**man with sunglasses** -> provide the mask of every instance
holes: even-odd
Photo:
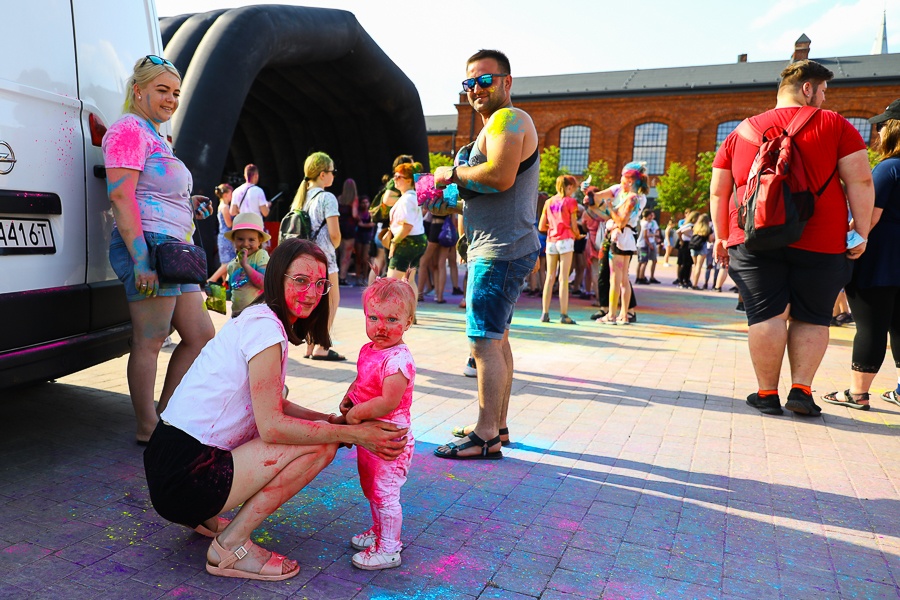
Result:
[[[509,327],[516,301],[537,258],[539,243],[533,221],[536,211],[539,166],[537,133],[529,114],[512,106],[511,97],[512,78],[508,58],[497,50],[481,50],[467,60],[467,78],[462,84],[472,108],[481,116],[483,127],[476,140],[459,153],[455,166],[437,168],[434,175],[437,187],[457,183],[463,201],[453,210],[463,214],[468,248],[467,329],[478,374],[479,415],[476,425],[454,429],[454,434],[465,439],[459,444],[449,443],[434,450],[437,457],[453,459],[502,459],[501,446],[510,444],[506,421],[513,374],[513,357],[509,342]],[[427,208],[445,214],[451,209],[439,199]]]

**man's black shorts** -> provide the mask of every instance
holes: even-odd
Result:
[[[738,286],[744,304],[749,325],[754,325],[778,316],[790,305],[790,319],[827,327],[831,321],[833,306],[839,292],[850,280],[852,273],[852,261],[843,254],[826,254],[791,248],[751,253],[742,244],[729,248],[729,274]]]

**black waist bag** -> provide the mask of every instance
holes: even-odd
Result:
[[[203,248],[192,244],[175,241],[167,241],[152,245],[148,244],[150,255],[150,264],[154,266],[160,282],[166,284],[200,284],[205,283],[207,276],[207,267],[206,254]]]

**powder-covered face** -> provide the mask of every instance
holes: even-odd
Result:
[[[165,71],[142,88],[135,89],[135,108],[144,116],[157,125],[167,122],[178,108],[179,102],[181,81],[172,73]]]
[[[366,333],[376,349],[385,349],[395,346],[403,341],[403,333],[412,325],[412,318],[405,304],[398,299],[392,298],[382,300],[370,298],[365,308],[366,322]]]
[[[233,231],[232,238],[232,242],[236,251],[246,250],[248,255],[252,254],[258,250],[261,245],[260,235],[256,230],[243,229]]]
[[[288,312],[292,317],[292,321],[298,318],[307,318],[323,297],[317,293],[315,282],[327,278],[327,268],[325,264],[318,261],[309,255],[302,255],[291,262],[286,274],[295,278],[302,278],[302,282],[297,282],[292,279],[285,278],[285,301]],[[300,290],[306,283],[310,283],[305,291]]]
[[[467,92],[467,97],[470,104],[479,114],[488,115],[493,113],[498,109],[509,103],[509,91],[507,86],[508,76],[504,77],[494,77],[490,87],[484,88],[477,84],[473,90]],[[498,62],[490,57],[470,63],[467,67],[466,78],[476,78],[485,74],[497,74],[502,73]]]

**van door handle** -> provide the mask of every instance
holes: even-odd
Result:
[[[106,173],[105,166],[101,165],[95,165],[93,168],[93,173],[96,178],[102,179],[106,179]]]

